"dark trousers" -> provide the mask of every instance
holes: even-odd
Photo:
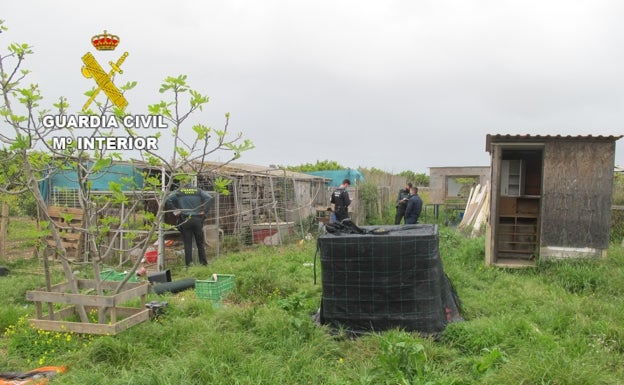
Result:
[[[396,208],[395,223],[393,224],[398,225],[399,225],[404,218],[406,209],[407,206],[405,205],[399,204]]]
[[[345,207],[335,207],[335,211],[336,221],[339,222],[343,220],[344,219],[348,218],[348,209]]]
[[[205,242],[203,228],[203,217],[199,216],[191,216],[189,217],[185,217],[182,222],[178,225],[178,229],[182,233],[186,266],[189,266],[193,262],[192,253],[193,238],[194,238],[198,251],[198,255],[199,261],[202,265],[206,265],[207,263],[205,248]]]

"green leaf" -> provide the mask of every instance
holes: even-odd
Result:
[[[221,177],[217,177],[215,180],[215,189],[219,194],[224,195],[229,195],[229,192],[228,187],[232,182],[232,180]]]
[[[61,213],[61,217],[62,217],[64,222],[69,225],[72,221],[74,217],[73,214],[69,213]]]
[[[151,105],[148,105],[148,112],[153,115],[159,115],[161,111],[161,109],[160,104],[155,104]]]
[[[149,154],[148,155],[146,158],[147,161],[150,166],[157,166],[161,165],[161,160],[157,157],[153,155]]]
[[[101,159],[97,159],[92,168],[93,173],[94,172],[98,172],[102,170],[110,167],[113,161],[109,158],[99,158]]]
[[[204,104],[208,103],[209,99],[209,97],[203,95],[196,91],[192,90],[190,90],[191,97],[190,102],[191,108],[199,108],[201,111]]]
[[[189,152],[185,149],[181,147],[177,146],[175,150],[177,154],[184,158],[188,157],[189,156]]]
[[[124,91],[125,91],[129,90],[133,88],[137,85],[137,81],[131,81],[133,82],[128,82],[123,85],[120,87],[119,88]]]
[[[31,146],[31,140],[29,136],[24,135],[20,133],[18,133],[15,138],[14,141],[10,147],[11,150],[25,150],[30,148]]]
[[[200,124],[197,124],[192,127],[193,131],[197,134],[197,139],[202,140],[207,137],[210,131],[210,128],[204,125]]]
[[[96,87],[94,87],[89,90],[84,92],[84,96],[91,97],[95,93],[96,89]]]
[[[69,108],[69,103],[68,103],[66,98],[64,97],[60,97],[59,100],[59,102],[53,104],[54,107],[60,110],[65,110]]]

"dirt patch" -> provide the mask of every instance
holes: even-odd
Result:
[[[11,261],[18,259],[31,258],[35,256],[38,233],[37,230],[37,223],[33,218],[23,217],[12,217],[9,219],[8,230],[5,238],[6,240],[4,245],[0,245],[0,250],[2,250],[2,255],[0,256],[0,260]]]
[[[8,261],[12,261],[20,259],[29,258],[35,257],[35,249],[32,245],[32,242],[16,241],[10,241],[5,244],[4,249],[4,253],[1,259]]]

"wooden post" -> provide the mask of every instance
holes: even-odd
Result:
[[[0,255],[6,255],[6,245],[8,229],[9,207],[6,202],[2,202],[0,217]]]
[[[279,241],[279,245],[282,245],[282,236],[280,226],[280,221],[278,217],[277,206],[275,195],[273,182],[273,178],[269,177],[271,192],[273,206],[276,225],[277,225],[277,232]]]

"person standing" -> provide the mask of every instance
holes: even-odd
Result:
[[[410,196],[407,203],[405,214],[405,224],[417,224],[422,208],[423,202],[418,193],[418,188],[414,186],[410,188]]]
[[[189,185],[185,185],[171,194],[166,201],[166,208],[174,210],[174,214],[178,217],[178,223],[177,228],[181,233],[183,238],[185,261],[187,268],[192,262],[192,247],[194,238],[198,251],[198,256],[199,262],[203,265],[207,265],[203,227],[204,218],[206,217],[211,206],[213,198],[210,194],[196,187]]]
[[[396,206],[395,225],[399,225],[404,218],[408,200],[410,193],[410,188],[412,187],[412,183],[407,183],[404,189],[401,189],[398,194],[396,202]]]
[[[344,219],[348,218],[348,207],[351,202],[347,189],[351,183],[349,179],[344,179],[340,187],[338,188],[332,193],[330,202],[334,205],[334,212],[336,217],[336,221],[340,222]]]

